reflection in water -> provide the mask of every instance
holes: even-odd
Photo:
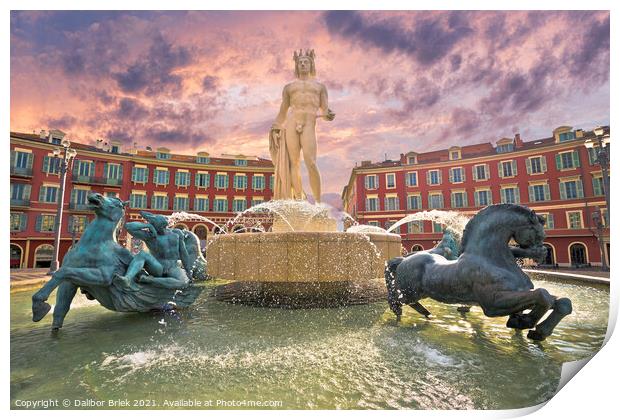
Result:
[[[176,398],[282,400],[285,408],[514,408],[533,405],[549,399],[556,389],[562,362],[588,357],[601,346],[606,330],[609,295],[606,289],[539,281],[535,286],[547,288],[552,294],[571,297],[575,312],[558,326],[553,335],[540,345],[526,339],[525,334],[504,328],[506,318],[487,319],[477,307],[467,314],[456,312],[456,306],[424,301],[434,316],[427,321],[412,310],[405,310],[401,323],[396,322],[386,303],[340,308],[301,310],[248,307],[217,302],[205,291],[194,306],[176,318],[165,318],[166,326],[158,323],[162,315],[112,313],[92,304],[80,296],[69,314],[67,325],[56,338],[51,335],[45,321],[34,325],[30,320],[30,292],[13,294],[11,298],[11,399],[77,398],[82,399],[150,398],[159,401]]]

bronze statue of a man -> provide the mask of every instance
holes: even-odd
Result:
[[[300,51],[294,53],[296,80],[286,85],[283,90],[280,110],[270,132],[270,152],[275,166],[274,199],[305,199],[302,187],[300,151],[303,152],[304,161],[308,171],[310,184],[315,201],[319,202],[321,198],[321,177],[316,163],[317,145],[315,128],[317,118],[322,118],[331,122],[336,116],[328,107],[328,99],[327,90],[323,84],[315,80],[314,50]]]

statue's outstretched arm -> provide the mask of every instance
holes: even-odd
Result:
[[[287,113],[290,106],[290,100],[287,88],[287,86],[285,86],[282,93],[282,101],[281,105],[280,110],[273,125],[273,129],[281,129],[286,121]]]
[[[124,225],[129,234],[141,240],[145,240],[154,238],[156,236],[156,232],[154,228],[151,224],[140,222],[129,222]]]

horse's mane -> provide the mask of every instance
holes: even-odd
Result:
[[[476,230],[481,221],[494,214],[500,212],[516,212],[533,220],[537,219],[535,212],[527,207],[514,204],[497,204],[488,206],[479,211],[466,225],[463,234],[461,244],[461,250],[464,250],[472,231]]]

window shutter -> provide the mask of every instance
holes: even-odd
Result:
[[[555,155],[556,167],[559,170],[563,169],[562,164],[562,162],[560,154],[559,153]]]
[[[544,190],[545,200],[548,201],[551,199],[550,196],[550,189],[548,184],[545,184],[544,186]]]
[[[73,162],[73,168],[72,170],[76,176],[77,176],[79,168],[80,160],[78,159],[74,159]]]
[[[47,188],[45,186],[41,186],[39,192],[39,196],[38,200],[41,202],[45,201],[45,193]]]
[[[528,158],[525,160],[526,164],[526,170],[527,174],[531,174],[532,173],[532,169],[531,160],[532,159]]]
[[[516,160],[512,160],[511,162],[512,170],[512,176],[516,176],[517,174],[517,164]]]
[[[507,202],[506,201],[505,189],[501,189],[500,192],[501,198],[501,202],[503,203]]]
[[[541,156],[540,160],[541,162],[541,168],[543,172],[545,172],[547,171],[547,167],[546,158],[545,156]]]
[[[395,200],[396,208],[395,210],[400,210],[400,206],[399,199],[397,196]]]
[[[119,165],[118,175],[118,179],[121,180],[123,179],[123,165],[121,165],[123,164]]]
[[[196,174],[195,177],[195,186],[198,187],[200,186],[199,180],[203,177],[202,176],[201,174]]]
[[[473,166],[472,169],[472,176],[473,180],[477,181],[478,179],[477,180],[477,175],[476,166]]]
[[[463,168],[461,171],[461,173],[462,181],[465,182],[466,180],[466,172]]]
[[[576,183],[577,197],[579,198],[583,198],[584,194],[583,193],[583,185],[581,180],[578,180],[574,183]]]
[[[43,215],[38,215],[36,219],[36,223],[35,230],[39,232],[41,232],[42,216]]]
[[[530,185],[528,188],[529,196],[529,200],[530,202],[534,202],[535,200],[534,187]]]
[[[550,212],[547,216],[547,228],[552,229],[554,228],[554,215],[551,213]]]
[[[169,198],[167,197],[165,197],[164,204],[164,209],[167,210],[169,209]]]
[[[104,165],[103,174],[105,178],[109,178],[109,165],[108,163],[104,163]]]
[[[567,199],[566,198],[566,188],[565,183],[561,182],[560,183],[560,198],[563,200]]]
[[[440,170],[438,170],[438,184],[442,184],[442,171]]]
[[[520,202],[520,191],[518,187],[516,188],[515,189],[515,204],[519,204]]]
[[[498,173],[501,178],[504,178],[503,167],[501,162],[499,162],[498,165]]]
[[[158,169],[154,170],[153,177],[153,183],[157,183],[157,176],[158,170],[156,170]]]
[[[464,207],[468,207],[468,199],[467,194],[465,191],[463,194],[463,203]]]
[[[131,178],[133,182],[136,182],[137,180],[137,169],[136,167],[132,167],[132,174]]]
[[[449,182],[452,183],[454,182],[453,169],[450,169],[449,172]]]
[[[370,189],[369,182],[369,176],[365,176],[365,187],[366,189]]]
[[[453,193],[451,193],[451,207],[454,208],[455,206],[455,194]]]
[[[151,201],[151,208],[154,209],[155,209],[156,197],[157,196],[153,195]]]
[[[427,185],[431,185],[431,182],[430,171],[427,171],[426,175],[427,179]]]
[[[43,172],[45,173],[49,173],[50,156],[44,156],[43,165]]]
[[[31,186],[32,185],[28,184],[24,186],[22,199],[25,200],[30,200],[31,190]]]
[[[439,201],[440,205],[440,208],[444,208],[444,199],[443,194],[439,194],[441,195],[438,197],[440,197]]]
[[[26,230],[27,220],[27,215],[25,214],[21,214],[20,219],[20,229],[21,231],[25,231]]]
[[[95,168],[95,164],[94,162],[90,162],[89,165],[89,176],[94,176]]]
[[[169,171],[165,171],[165,183],[167,186],[170,182],[170,173]]]
[[[27,167],[28,169],[32,169],[33,165],[33,155],[34,154],[30,153],[28,155]]]
[[[11,150],[11,154],[10,159],[11,157],[11,166],[16,166],[16,152],[15,150]]]
[[[71,233],[72,233],[74,224],[74,221],[75,217],[73,216],[69,216],[68,219],[68,232]]]
[[[71,203],[75,203],[76,201],[76,196],[77,192],[76,189],[73,189],[71,192],[70,201]]]
[[[387,210],[388,208],[388,201],[387,197],[385,198],[384,199],[384,210]]]
[[[180,173],[181,172],[177,171],[175,173],[175,185],[179,186],[180,185],[179,183]]]
[[[580,167],[580,163],[579,152],[576,150],[575,150],[572,152],[573,156],[574,167]]]

